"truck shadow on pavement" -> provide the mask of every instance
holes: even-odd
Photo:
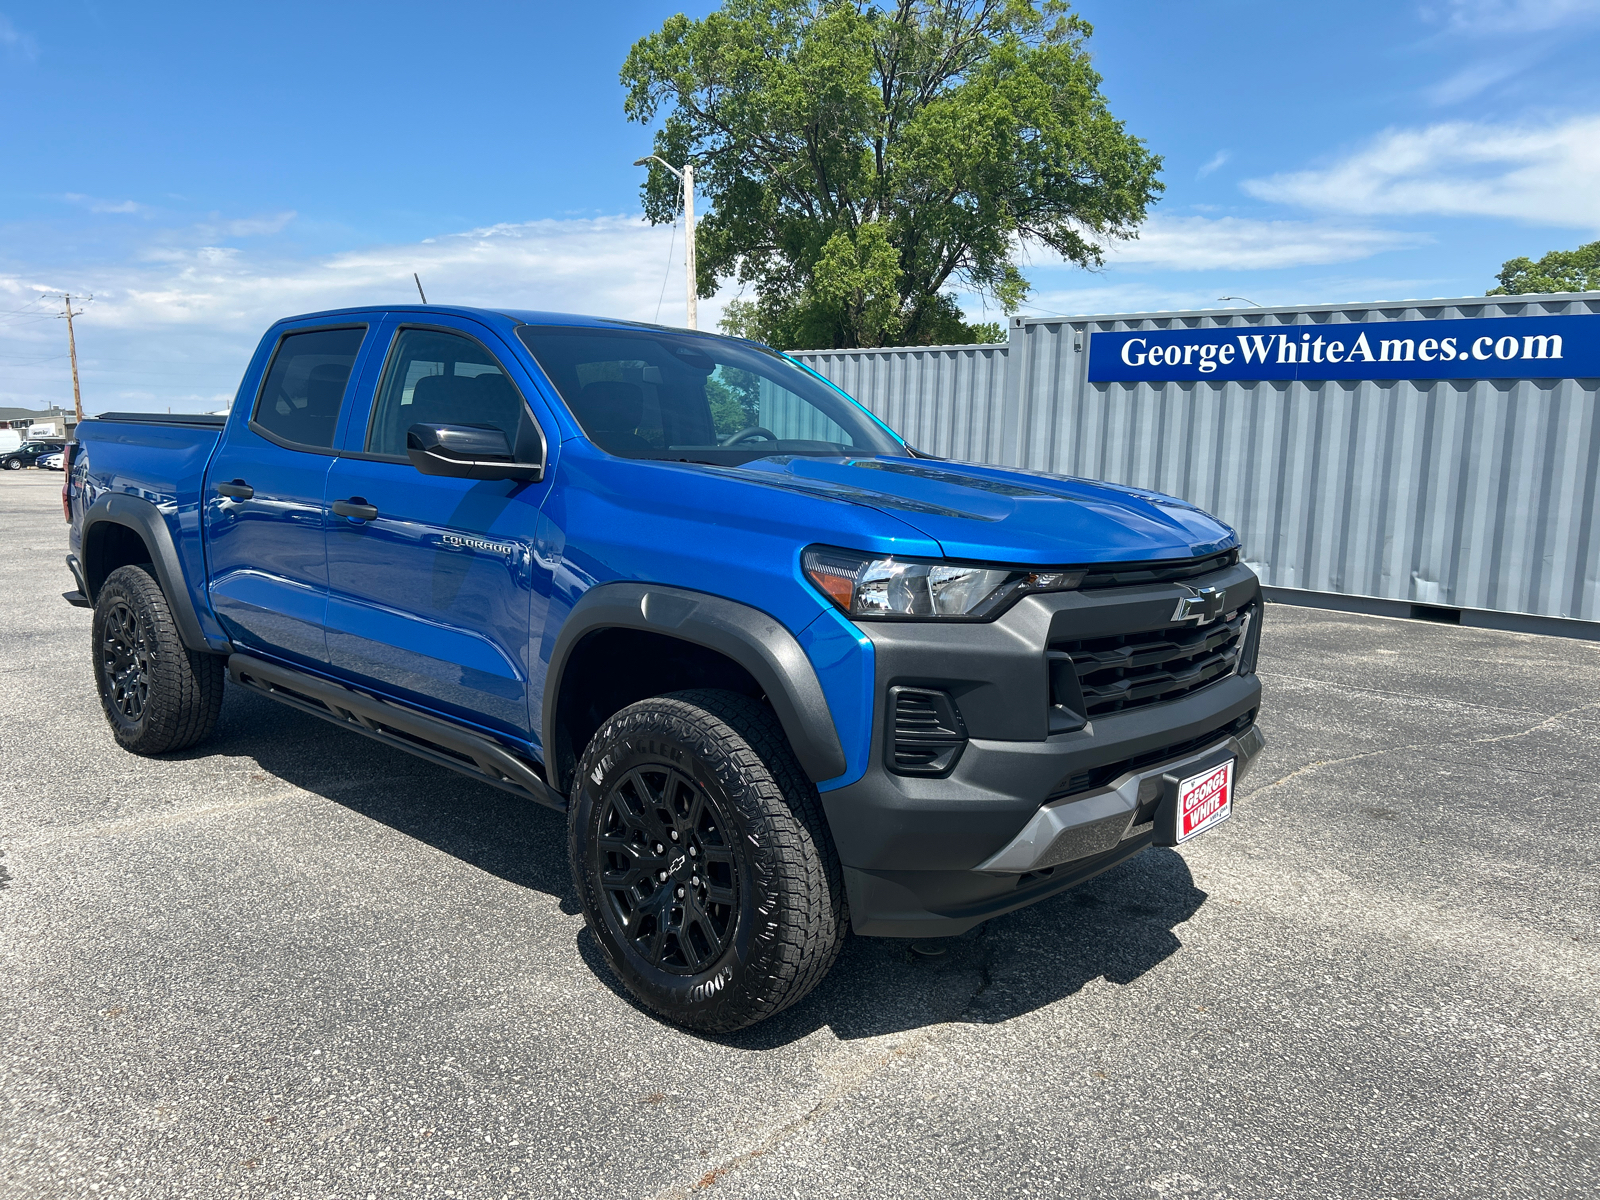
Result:
[[[801,1003],[747,1031],[713,1040],[750,1051],[783,1046],[826,1026],[840,1039],[869,1038],[952,1022],[1000,1023],[1075,995],[1097,980],[1126,986],[1182,948],[1175,930],[1206,903],[1180,854],[1155,848],[1069,892],[992,921],[958,938],[916,943],[902,939],[850,938],[830,975]],[[566,857],[565,817],[239,688],[230,688],[217,738],[192,757],[219,752],[252,757],[262,770],[507,881],[560,899],[562,911],[576,916]],[[586,928],[576,938],[576,952],[623,1003],[638,1007],[613,977]]]

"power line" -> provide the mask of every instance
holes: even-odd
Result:
[[[25,366],[54,361],[69,357],[67,354],[57,354],[42,358],[19,360],[12,356],[0,355],[0,359],[9,362],[14,366]]]
[[[672,258],[678,221],[675,216],[669,241],[669,248],[662,286],[655,315],[655,322],[659,323],[661,306],[664,299],[665,290],[671,272]]]

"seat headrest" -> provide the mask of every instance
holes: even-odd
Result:
[[[620,381],[603,381],[589,384],[583,388],[580,398],[581,414],[588,426],[596,433],[633,432],[642,420],[644,401],[643,388],[638,384]]]
[[[337,412],[349,375],[349,367],[341,364],[329,363],[315,366],[308,375],[305,387],[307,409],[320,415],[326,415]]]

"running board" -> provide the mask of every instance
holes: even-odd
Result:
[[[567,800],[547,784],[538,767],[479,734],[315,676],[236,652],[227,658],[230,680],[261,692],[278,701],[558,811],[566,812]]]

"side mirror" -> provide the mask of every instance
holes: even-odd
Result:
[[[435,424],[417,423],[407,430],[407,454],[412,465],[422,474],[485,480],[513,480],[536,482],[543,478],[543,464],[520,463],[515,460],[512,448],[504,432],[492,426]]]

